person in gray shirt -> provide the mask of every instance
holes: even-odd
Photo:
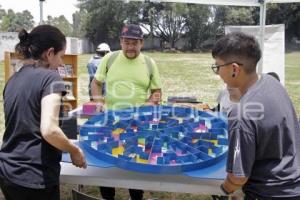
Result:
[[[259,75],[256,72],[256,66],[261,57],[261,51],[258,43],[254,37],[239,32],[235,32],[226,35],[217,41],[212,51],[212,55],[216,62],[212,66],[212,70],[221,77],[226,84],[230,96],[230,100],[236,102],[228,112],[228,122],[229,146],[226,170],[227,170],[227,176],[221,187],[222,191],[228,195],[242,187],[246,200],[287,199],[300,199],[300,129],[297,116],[292,103],[286,91],[279,81],[267,74]]]

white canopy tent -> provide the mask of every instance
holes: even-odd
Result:
[[[253,6],[260,7],[260,38],[260,43],[262,51],[263,53],[264,47],[265,26],[266,18],[266,8],[268,3],[295,3],[299,2],[300,4],[300,0],[123,0],[126,2],[134,1],[151,2],[157,2],[182,3],[190,3],[199,4],[216,5],[220,5],[241,6]],[[263,60],[261,60],[259,65],[258,68],[258,73],[262,73],[263,69]]]

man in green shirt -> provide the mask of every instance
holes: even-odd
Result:
[[[139,106],[146,104],[155,105],[160,103],[161,99],[161,83],[158,69],[154,60],[141,53],[141,49],[144,43],[143,38],[143,33],[141,29],[138,25],[130,24],[123,27],[120,38],[120,42],[122,49],[121,51],[113,52],[106,55],[98,67],[94,78],[92,82],[92,90],[93,100],[99,103],[98,106],[98,110],[103,110],[104,105],[110,110],[114,110]],[[114,200],[115,192],[115,188],[100,187],[100,191],[103,198],[107,200]],[[142,200],[144,191],[140,190],[129,189],[131,200]],[[101,93],[104,80],[106,84],[106,92],[105,99]]]
[[[94,80],[92,82],[92,94],[97,102],[101,103],[105,103],[106,107],[113,110],[140,106],[146,103],[157,104],[161,101],[161,83],[158,69],[154,60],[148,57],[140,52],[143,45],[143,34],[141,28],[137,25],[130,24],[124,27],[121,33],[120,42],[122,50],[118,52],[113,52],[104,57],[96,72]],[[106,83],[106,96],[103,98],[101,91],[104,80]]]

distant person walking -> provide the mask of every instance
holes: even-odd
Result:
[[[97,46],[95,55],[92,56],[89,61],[87,65],[88,72],[89,76],[89,84],[88,89],[89,87],[89,92],[90,100],[94,100],[92,98],[91,87],[91,83],[94,78],[94,76],[98,67],[100,64],[102,59],[105,55],[111,51],[109,45],[105,43],[102,43]],[[105,85],[103,85],[102,90],[103,95],[105,92]]]

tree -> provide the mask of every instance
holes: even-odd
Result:
[[[253,10],[256,8],[250,7],[230,7],[225,18],[225,25],[255,25],[254,17],[253,14]]]
[[[79,7],[81,11],[85,10],[87,13],[87,19],[85,25],[86,36],[96,45],[101,42],[107,42],[111,40],[115,40],[119,38],[120,31],[125,22],[130,23],[138,21],[139,17],[139,11],[138,6],[142,4],[139,2],[131,2],[127,4],[123,2],[118,1],[106,0],[79,0]]]
[[[56,27],[62,31],[66,36],[72,36],[73,30],[72,31],[72,26],[66,18],[62,15],[58,16],[60,17],[54,17],[54,18],[50,16],[47,16],[47,21],[46,19],[45,24],[48,24]]]
[[[1,30],[4,31],[13,32],[21,30],[19,29],[31,30],[34,26],[34,22],[33,17],[29,11],[27,10],[20,12],[15,13],[13,10],[9,9],[6,14],[2,17]]]
[[[6,15],[6,11],[3,9],[1,9],[1,4],[0,7],[0,21],[2,21],[2,18]]]
[[[236,7],[228,6],[214,6],[213,9],[214,18],[213,16],[214,29],[213,32],[215,32],[215,38],[219,35],[223,35],[224,33],[224,29],[226,25],[257,25],[257,18],[259,19],[257,11],[258,8],[250,7],[240,7],[234,6]]]
[[[152,44],[153,44],[154,40],[154,23],[155,13],[160,11],[164,9],[164,7],[162,4],[156,3],[148,2],[141,5],[143,6],[139,9],[140,13],[139,12],[140,18],[140,24],[144,29],[148,31]]]
[[[166,3],[162,4],[164,5],[163,9],[159,10],[160,11],[155,10],[153,14],[153,26],[155,35],[159,37],[164,41],[168,43],[169,43],[170,47],[173,48],[175,47],[175,43],[180,39],[187,30],[186,21],[186,14],[187,8],[186,4],[172,3]]]
[[[186,37],[189,41],[189,48],[192,49],[200,49],[201,47],[202,42],[206,40],[211,36],[210,29],[210,24],[209,20],[212,16],[212,14],[209,6],[204,5],[192,4],[188,4],[187,17],[186,21],[187,23],[187,30]]]
[[[289,42],[293,40],[293,38],[297,38],[300,39],[300,4],[294,3],[290,3],[292,4],[268,4],[267,14],[266,19],[266,24],[285,24],[285,27],[286,41]]]
[[[87,23],[88,13],[87,14],[86,10],[79,10],[81,11],[77,11],[72,15],[73,19],[73,25],[72,23],[73,30],[73,34],[71,34],[75,37],[83,38],[86,34],[85,25]]]

